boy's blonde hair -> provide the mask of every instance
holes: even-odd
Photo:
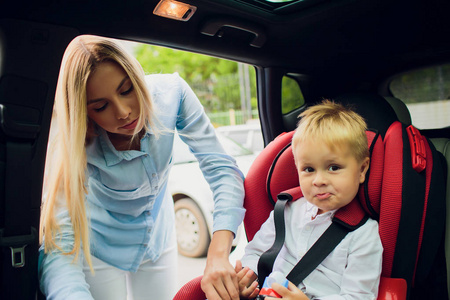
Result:
[[[369,156],[368,144],[366,135],[367,125],[363,118],[355,112],[341,104],[329,100],[325,100],[321,103],[310,107],[298,116],[301,117],[292,139],[292,145],[293,151],[302,141],[312,139],[322,141],[331,149],[344,145],[348,145],[350,150],[358,161],[362,162],[365,158]]]
[[[102,62],[115,62],[128,74],[136,93],[140,109],[138,129],[143,127],[147,130],[151,127],[153,132],[158,136],[158,130],[154,126],[156,118],[154,114],[154,109],[145,82],[143,69],[137,60],[123,49],[120,44],[110,39],[93,36],[79,36],[70,43],[65,52],[62,62],[56,91],[54,112],[56,116],[52,122],[52,127],[56,126],[57,130],[55,141],[49,144],[46,167],[48,177],[45,183],[45,200],[42,207],[40,231],[40,242],[44,242],[46,253],[56,248],[66,254],[75,254],[75,259],[80,253],[81,247],[88,263],[92,270],[89,246],[89,229],[85,203],[86,186],[85,186],[87,162],[85,147],[90,143],[95,136],[95,124],[87,117],[87,104],[86,87],[89,77]],[[55,239],[59,231],[55,213],[58,198],[64,198],[74,231],[74,247],[67,253],[57,246]],[[137,136],[137,131],[133,138]]]

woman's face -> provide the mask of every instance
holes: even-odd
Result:
[[[116,63],[107,61],[100,63],[88,79],[86,88],[87,92],[87,111],[88,117],[107,132],[115,134],[132,136],[137,125],[140,109],[139,104],[134,87],[126,72]]]

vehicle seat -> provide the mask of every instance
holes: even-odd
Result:
[[[448,230],[450,227],[450,169],[448,166],[450,166],[450,138],[432,138],[430,139],[438,151],[442,153],[445,159],[447,167],[446,178],[446,204],[447,202],[446,211],[446,224],[445,228],[447,229],[445,233],[445,251],[447,274],[447,285],[449,294],[450,296],[450,230]]]
[[[446,164],[447,168],[446,191],[446,224],[445,228],[450,228],[450,168],[447,167],[450,166],[450,139],[445,137],[439,138],[430,138],[430,139],[437,151],[443,154]],[[399,120],[403,123],[407,125],[412,125],[412,119],[409,111],[405,103],[398,98],[394,97],[385,96],[384,98],[386,99],[394,110]],[[445,237],[445,255],[446,259],[447,279],[447,286],[450,295],[450,230],[446,230]]]
[[[446,224],[445,228],[450,228],[450,168],[447,167],[450,166],[450,139],[445,137],[439,138],[430,138],[430,139],[437,151],[443,154],[446,164],[447,168],[446,185]],[[394,110],[399,120],[403,123],[407,125],[413,124],[410,113],[407,107],[404,102],[397,98],[385,96],[384,98],[387,100]],[[447,279],[447,286],[450,295],[450,230],[446,230],[445,237],[445,255],[446,259]]]

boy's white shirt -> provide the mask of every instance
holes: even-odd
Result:
[[[378,231],[378,223],[370,218],[363,226],[348,234],[320,265],[298,286],[310,298],[327,300],[334,299],[376,299],[377,295],[382,265],[382,254],[383,250]],[[286,276],[329,226],[335,211],[332,211],[317,215],[318,208],[302,198],[287,204],[285,211],[286,235],[285,242],[274,264],[273,271],[280,271]],[[242,260],[243,266],[247,266],[257,273],[257,265],[260,255],[270,248],[275,238],[275,232],[273,218],[273,211],[269,217],[245,249],[245,254]]]

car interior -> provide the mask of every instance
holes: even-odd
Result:
[[[324,99],[350,100],[351,104],[364,115],[376,110],[382,112],[366,117],[371,127],[381,130],[386,120],[395,119],[406,125],[414,125],[442,155],[443,159],[433,160],[444,168],[445,198],[449,204],[450,119],[448,110],[450,95],[450,1],[442,0],[187,0],[108,1],[98,0],[72,1],[42,0],[2,1],[0,8],[0,267],[0,299],[46,299],[38,290],[37,270],[39,241],[38,232],[44,170],[54,98],[62,57],[68,44],[78,35],[90,34],[144,43],[213,56],[254,66],[256,72],[258,109],[262,135],[266,146],[279,135],[293,130],[298,122],[297,116],[308,106]],[[435,258],[447,270],[431,271],[428,280],[448,289],[450,284],[450,215],[447,213],[444,236],[440,239],[446,258]],[[416,113],[428,111],[421,103],[438,101],[440,106],[431,111],[431,117],[422,122]],[[294,83],[295,93],[284,93]]]

